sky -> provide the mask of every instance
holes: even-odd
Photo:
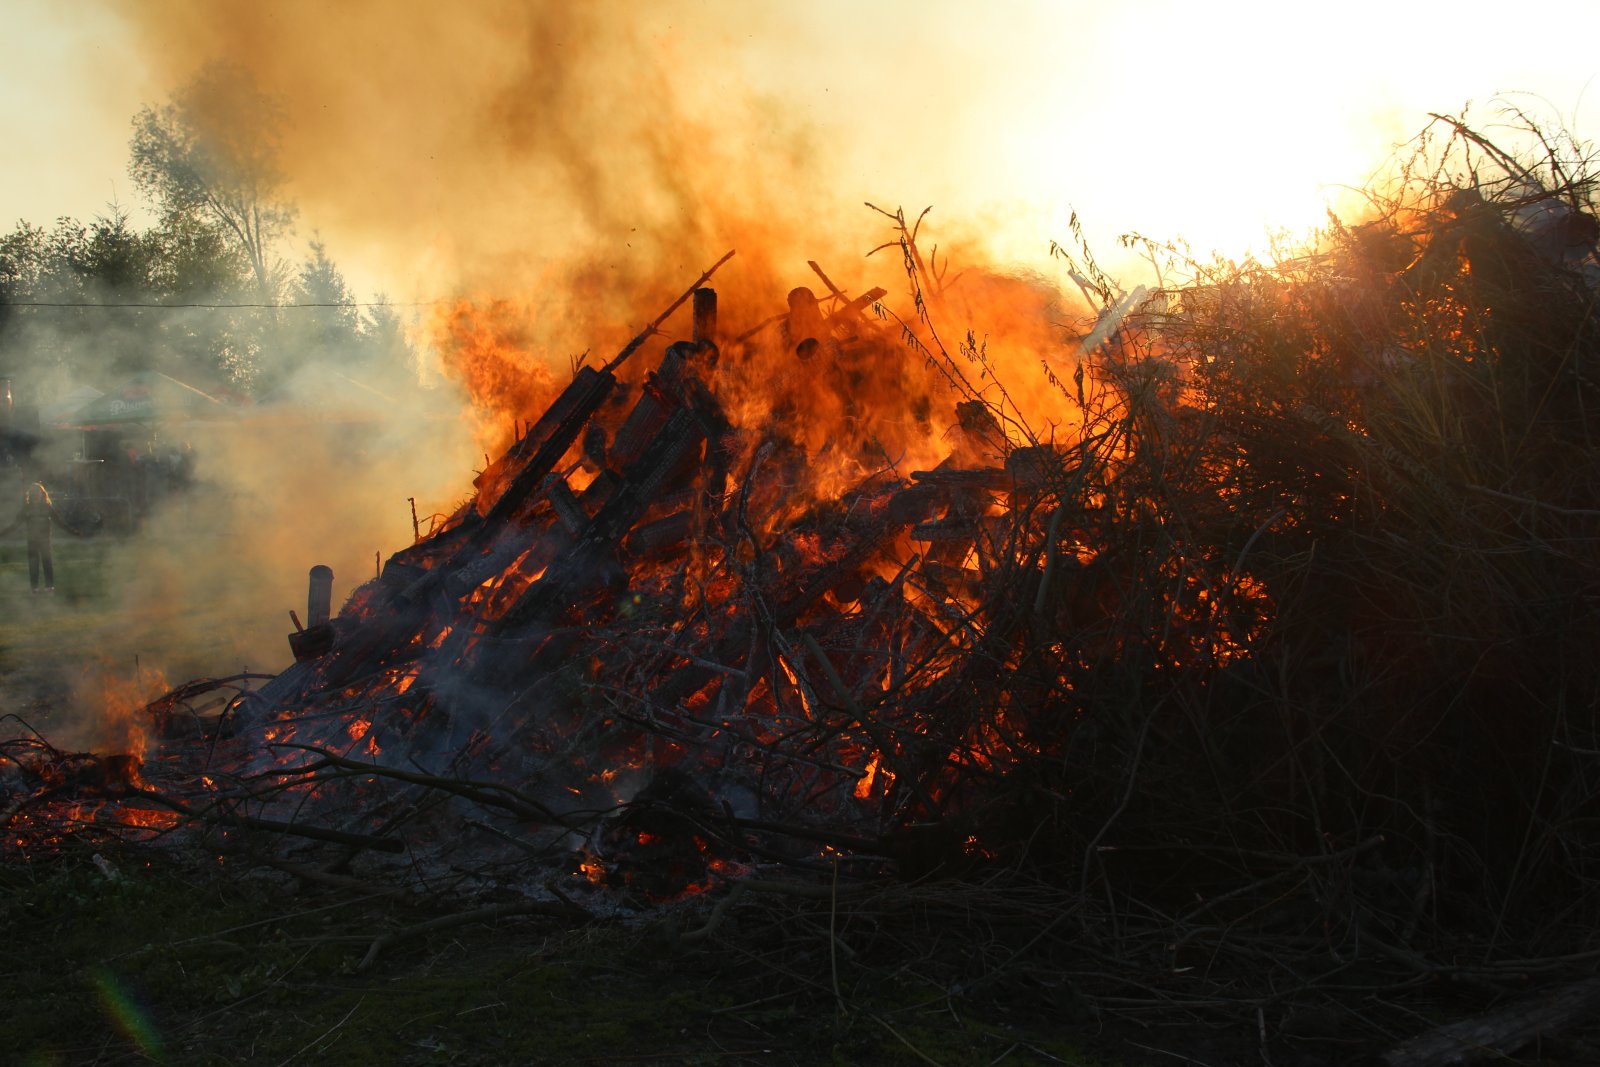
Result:
[[[1,218],[39,223],[141,204],[125,170],[130,119],[139,106],[163,101],[208,61],[243,62],[290,103],[292,189],[302,208],[297,241],[319,236],[365,296],[377,288],[399,299],[484,283],[468,265],[539,259],[563,239],[621,242],[659,219],[651,199],[684,195],[673,180],[637,183],[638,203],[617,204],[628,171],[696,171],[694,138],[705,138],[718,178],[693,177],[686,190],[706,199],[755,182],[776,193],[736,193],[764,217],[795,209],[789,223],[868,249],[880,232],[863,202],[933,212],[947,234],[980,240],[986,256],[1045,271],[1049,240],[1064,240],[1074,210],[1102,250],[1130,230],[1236,256],[1274,230],[1313,227],[1346,186],[1358,186],[1435,111],[1470,114],[1488,124],[1506,99],[1588,138],[1600,120],[1592,89],[1600,58],[1576,43],[1600,39],[1600,3],[1556,0],[1520,16],[1501,3],[1435,3],[1097,3],[808,0],[804,5],[750,2],[540,4],[477,0],[454,6],[411,0],[341,4],[0,0],[8,32],[0,37]],[[513,114],[521,93],[574,113],[574,130]],[[631,159],[627,141],[654,138],[669,127],[687,143]],[[547,156],[593,154],[597,158],[551,180]],[[686,249],[686,262],[713,259],[722,249]],[[586,186],[613,201],[583,204]]]

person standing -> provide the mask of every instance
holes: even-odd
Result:
[[[39,594],[41,575],[46,593],[54,593],[53,561],[51,547],[51,526],[56,525],[72,534],[76,532],[57,515],[48,492],[41,483],[35,482],[25,491],[23,506],[16,520],[2,532],[8,533],[21,526],[25,534],[30,586],[34,594]]]

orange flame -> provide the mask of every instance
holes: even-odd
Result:
[[[517,307],[507,300],[497,299],[478,303],[463,299],[438,315],[434,330],[436,343],[448,373],[462,384],[469,396],[480,444],[495,454],[504,449],[516,431],[516,420],[533,418],[543,411],[560,387],[550,367],[529,354],[535,351],[531,332],[530,309]]]
[[[103,664],[101,669],[85,676],[77,701],[90,711],[89,746],[96,751],[129,755],[136,769],[152,742],[153,722],[145,712],[146,707],[170,688],[161,671],[141,667],[130,674]]]

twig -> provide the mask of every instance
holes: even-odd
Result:
[[[1569,517],[1600,518],[1600,509],[1570,508],[1545,502],[1532,498],[1509,493],[1474,484],[1465,484],[1463,488],[1480,494]]]
[[[1382,845],[1386,840],[1383,834],[1375,835],[1347,848],[1334,852],[1299,858],[1287,867],[1255,881],[1220,895],[1203,901],[1180,917],[1179,922],[1186,923],[1207,911],[1225,902],[1253,892],[1285,876],[1307,868],[1354,857]]]
[[[497,919],[523,915],[543,915],[572,921],[587,922],[593,919],[592,915],[571,905],[540,901],[523,901],[492,905],[471,911],[447,915],[385,934],[375,939],[368,951],[356,968],[358,972],[367,970],[380,954],[398,944],[441,930],[478,922],[489,922]]]
[[[943,1067],[940,1063],[919,1049],[883,1018],[875,1013],[869,1016],[887,1031],[918,1058],[932,1067]]]
[[[1155,717],[1165,702],[1164,698],[1158,700],[1145,716],[1130,763],[1123,793],[1116,807],[1105,820],[1086,847],[1080,875],[1079,895],[1086,898],[1091,861],[1099,843],[1109,831],[1111,827],[1126,809],[1132,798],[1146,739]]]
[[[342,1018],[327,1030],[280,1063],[277,1067],[285,1067],[307,1051],[320,1044],[330,1035],[345,1025],[351,1016],[361,1007],[365,999],[364,993]]]
[[[247,816],[228,809],[219,811],[199,810],[173,798],[152,790],[131,790],[130,795],[143,797],[197,821],[207,821],[243,828],[302,837],[309,839],[354,846],[390,853],[404,852],[405,843],[398,839],[336,830],[304,824]]]
[[[682,934],[680,940],[687,943],[695,943],[709,938],[719,929],[732,907],[744,894],[749,888],[744,882],[735,881],[733,887],[714,908],[703,925],[696,929]]]

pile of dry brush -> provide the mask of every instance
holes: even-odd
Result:
[[[919,492],[947,509],[930,526],[962,527],[974,553],[933,567],[932,552],[889,583],[790,563],[792,590],[828,578],[829,619],[809,617],[812,599],[773,620],[771,687],[803,690],[813,763],[843,744],[858,761],[874,750],[898,774],[871,797],[879,823],[815,829],[814,843],[886,856],[902,881],[713,885],[716,910],[694,940],[719,938],[729,909],[782,901],[772,930],[856,940],[860,965],[911,949],[948,988],[1053,991],[1075,1012],[1232,1008],[1290,1029],[1304,1006],[1358,995],[1384,1037],[1416,1029],[1387,999],[1448,977],[1479,998],[1589,971],[1600,957],[1600,845],[1600,347],[1594,180],[1567,141],[1524,163],[1460,123],[1440,118],[1358,226],[1333,224],[1314,247],[1271,263],[1198,263],[1152,247],[1158,266],[1184,279],[1130,299],[1080,251],[1071,268],[1104,312],[1077,374],[1055,381],[1083,413],[1071,431],[1030,429],[994,378],[982,343],[949,353],[937,339],[943,281],[927,269],[903,217],[897,229],[917,312],[899,333],[958,396],[965,424],[990,434],[991,459],[849,493],[880,508]],[[888,686],[834,671],[876,653],[849,644],[886,618],[918,626],[930,652],[904,661]],[[674,702],[645,700],[614,721],[686,745]],[[924,923],[944,909],[983,930],[941,960]],[[701,806],[696,823],[735,847],[763,830]],[[765,455],[753,440],[719,472],[748,496]],[[728,560],[751,569],[727,513],[705,528],[728,532]],[[793,737],[767,743],[762,758],[794,767]],[[407,783],[464,794],[467,782],[412,775]],[[847,513],[825,528],[855,538],[867,519]],[[949,495],[983,497],[962,515]],[[874,603],[839,591],[865,583]]]
[[[1009,825],[1019,857],[1053,868],[1114,931],[1157,930],[1169,969],[1253,963],[1280,993],[1317,981],[1379,985],[1451,977],[1489,985],[1595,966],[1600,854],[1594,831],[1600,808],[1600,336],[1594,181],[1570,143],[1549,141],[1544,159],[1522,162],[1458,121],[1440,117],[1359,226],[1332,225],[1316,249],[1269,265],[1191,264],[1189,278],[1137,307],[1082,388],[1100,472],[1062,483],[1063,524],[1096,553],[1051,601],[1060,606],[1045,632],[1007,647],[1019,671],[1067,669],[1039,716],[1038,759],[1020,762],[984,816]]]

